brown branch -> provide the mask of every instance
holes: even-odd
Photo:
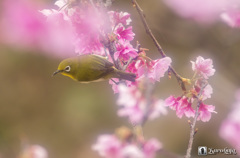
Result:
[[[161,46],[158,42],[154,35],[153,34],[150,28],[151,27],[149,27],[144,14],[143,11],[139,5],[136,0],[131,0],[137,11],[140,17],[145,29],[147,34],[150,36],[158,50],[158,52],[162,55],[160,56],[165,57],[167,56],[163,50]],[[182,78],[175,70],[172,66],[169,66],[169,70],[173,73],[177,80],[183,91],[186,91],[186,89],[184,81],[183,82]]]
[[[116,60],[115,61],[114,54],[117,50],[116,51],[116,47],[114,43],[115,42],[110,41],[109,37],[107,40],[108,40],[108,44],[104,45],[108,48],[109,52],[109,53],[113,61],[115,66],[117,69],[121,69],[120,66],[119,62],[120,61]]]
[[[202,101],[201,98],[201,96],[205,87],[207,86],[207,82],[206,82],[202,84],[200,91],[197,96],[197,105],[195,115],[193,122],[193,123],[190,124],[190,137],[188,145],[188,147],[185,158],[189,158],[191,157],[192,143],[193,145],[194,136],[196,133],[196,132],[195,128],[196,124],[199,114],[199,108]]]
[[[134,59],[133,57],[130,57],[126,64],[123,66],[123,70],[125,71],[130,64],[131,64]]]
[[[162,48],[156,39],[151,30],[150,27],[149,27],[144,14],[143,11],[139,5],[136,0],[132,0],[132,2],[137,10],[137,11],[140,16],[142,22],[145,28],[147,34],[150,36],[154,43],[160,53],[162,57],[166,57],[166,55],[163,50]]]

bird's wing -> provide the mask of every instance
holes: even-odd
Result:
[[[92,68],[97,69],[99,70],[104,69],[112,68],[114,66],[113,63],[110,62],[105,58],[101,56],[97,55],[90,55],[89,58],[90,58],[92,62],[91,61],[92,65]]]
[[[114,71],[113,65],[114,67],[113,63],[109,62],[108,60],[101,56],[95,55],[91,55],[91,57],[90,57],[92,61],[91,67],[94,71],[99,73],[99,78],[108,78],[107,76],[112,72]]]
[[[80,80],[89,80],[90,78],[93,79],[93,78],[95,79],[106,78],[104,77],[114,71],[113,64],[103,57],[98,55],[82,55],[80,61],[81,65],[80,67],[85,69],[84,74],[78,76],[82,76]]]

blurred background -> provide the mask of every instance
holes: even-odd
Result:
[[[61,58],[50,55],[43,50],[35,48],[21,47],[17,43],[12,44],[6,43],[1,35],[4,31],[0,29],[0,126],[0,158],[14,158],[21,152],[23,144],[38,144],[46,148],[50,158],[74,158],[99,157],[97,153],[91,150],[91,146],[95,143],[98,135],[106,133],[114,133],[115,129],[121,126],[125,126],[132,128],[126,118],[121,118],[117,116],[117,108],[116,101],[117,95],[113,94],[111,86],[106,82],[86,84],[77,83],[66,77],[60,76],[51,77],[52,73],[56,70]],[[209,81],[213,88],[213,97],[205,102],[216,107],[217,114],[212,114],[212,119],[206,123],[199,121],[196,127],[199,129],[195,137],[192,151],[193,157],[197,157],[197,150],[198,146],[205,146],[215,148],[232,148],[230,145],[219,137],[219,129],[222,122],[227,116],[232,109],[232,105],[235,101],[235,92],[240,86],[240,73],[239,69],[240,65],[240,29],[230,27],[226,24],[220,21],[201,23],[193,20],[180,17],[174,12],[161,0],[139,0],[139,4],[141,5],[151,29],[168,56],[172,58],[172,65],[182,76],[191,78],[193,74],[188,72],[192,72],[190,61],[195,61],[197,56],[213,59],[214,68],[216,69],[216,73]],[[185,155],[188,143],[190,130],[187,117],[180,119],[176,116],[175,111],[169,110],[168,114],[146,124],[144,127],[144,136],[147,138],[155,137],[162,142],[165,150],[180,155]],[[116,0],[110,10],[129,12],[131,15],[133,30],[136,35],[133,44],[139,41],[142,47],[149,49],[148,54],[152,59],[158,59],[160,55],[145,31],[139,17],[130,0]],[[174,77],[170,80],[166,77],[161,79],[161,82],[156,84],[155,94],[157,97],[165,99],[171,94],[180,95],[181,91]],[[39,3],[46,8],[52,8],[55,1],[39,0]],[[0,9],[1,24],[9,17],[1,17],[4,13],[4,6],[3,1],[0,1]],[[210,157],[220,157],[224,155],[216,155]]]

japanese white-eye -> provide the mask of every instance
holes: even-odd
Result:
[[[136,75],[132,73],[125,72],[121,70],[116,69],[113,64],[113,63],[109,62],[105,57],[97,55],[89,54],[85,54],[87,55],[81,55],[76,57],[64,59],[65,60],[61,61],[58,67],[57,71],[54,72],[53,75],[60,73],[71,78],[76,81],[88,83],[89,82],[105,80],[113,78],[117,78],[127,80],[134,82],[136,77]]]

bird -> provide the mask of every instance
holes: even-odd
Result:
[[[134,73],[129,73],[122,70],[118,70],[114,65],[114,64],[107,60],[107,58],[99,55],[91,54],[83,54],[85,55],[81,55],[74,57],[68,58],[61,61],[57,69],[53,74],[52,76],[53,76],[60,73],[61,74],[65,76],[69,77],[74,80],[83,83],[95,82],[100,81],[116,78],[130,81],[135,82],[136,76]]]

